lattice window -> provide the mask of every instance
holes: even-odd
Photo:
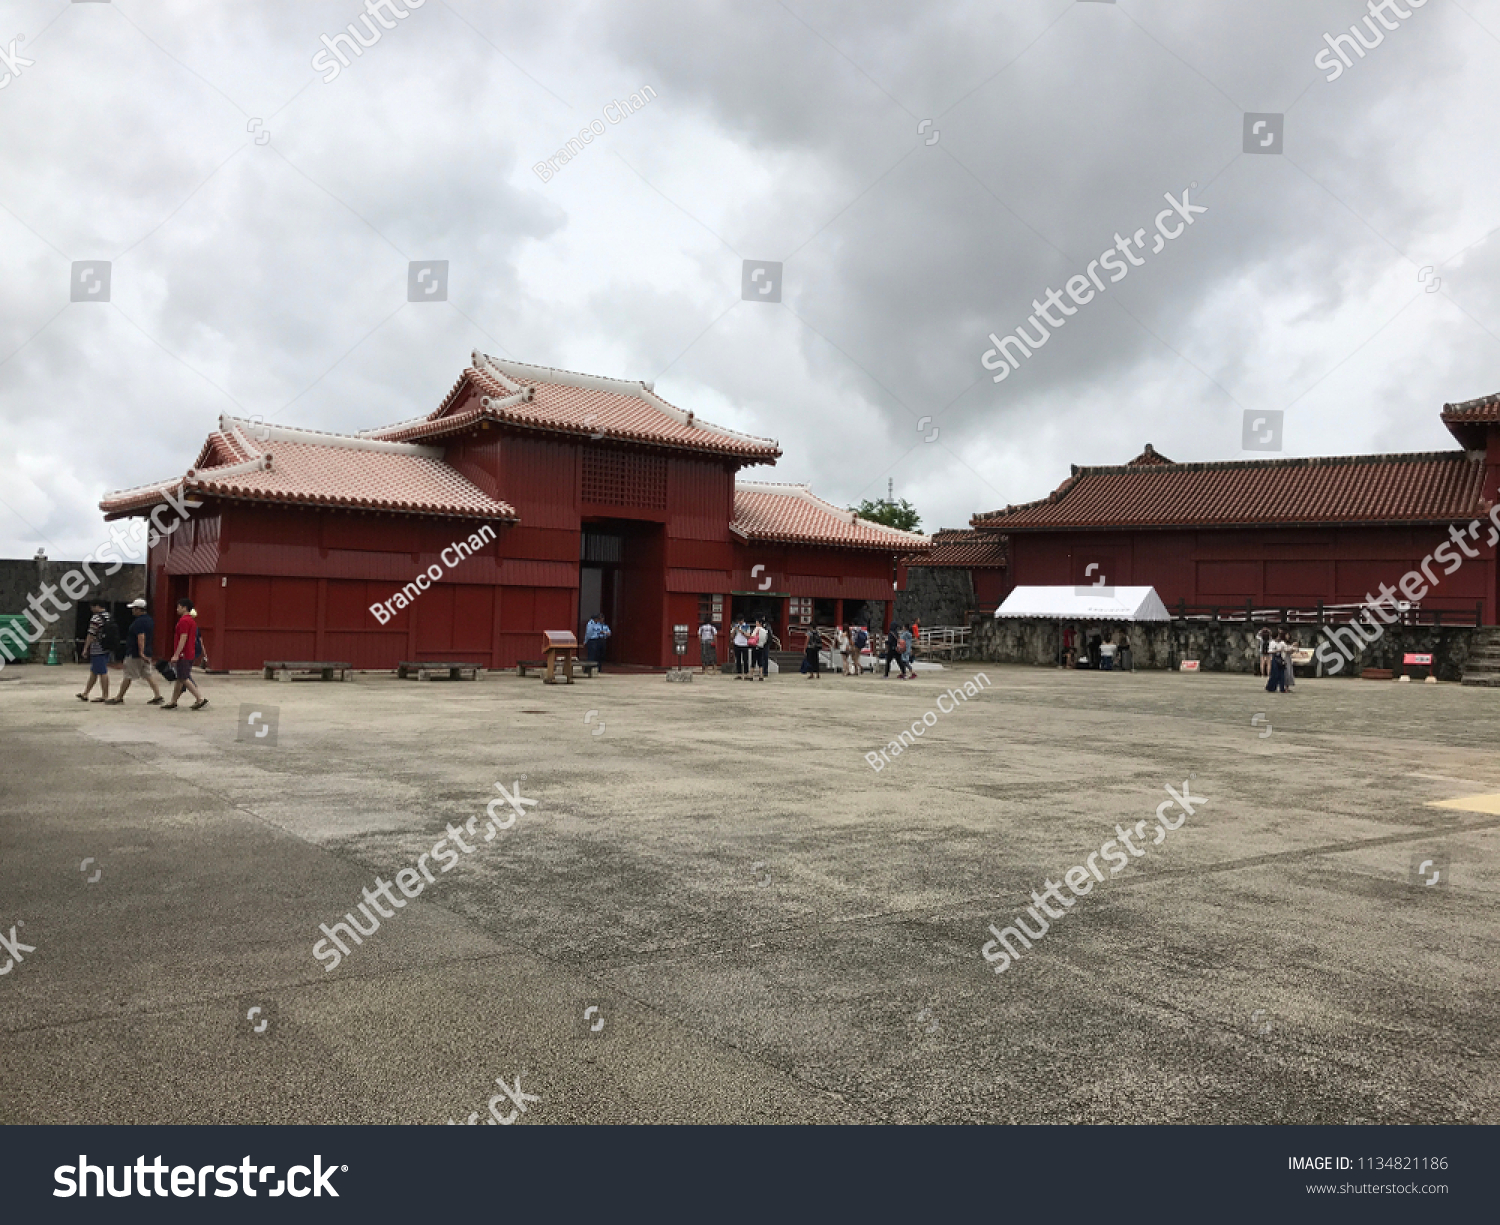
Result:
[[[582,500],[590,503],[664,510],[666,503],[666,462],[662,457],[614,450],[590,449],[584,452],[582,478]]]

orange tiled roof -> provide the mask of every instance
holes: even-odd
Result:
[[[184,476],[107,495],[99,504],[108,519],[142,512],[163,501],[167,491],[231,499],[486,520],[514,520],[518,516],[512,506],[492,498],[445,463],[440,449],[323,432],[279,427],[222,416],[219,430],[210,435],[195,465]]]
[[[655,394],[652,384],[580,374],[499,359],[474,351],[472,362],[433,414],[365,432],[364,436],[396,441],[427,441],[458,434],[485,420],[527,428],[653,444],[724,456],[748,463],[773,462],[781,453],[777,442],[732,431],[697,418],[692,411],[679,409]]]
[[[1462,451],[1407,454],[1079,468],[1046,499],[974,516],[970,523],[986,531],[1086,528],[1247,527],[1290,524],[1307,525],[1434,523],[1468,519],[1480,514],[1479,499],[1485,469],[1481,458]]]
[[[928,538],[918,533],[905,532],[857,517],[852,511],[844,510],[815,496],[807,485],[742,481],[736,483],[734,518],[730,529],[745,538],[799,544],[829,544],[845,547],[886,549],[903,553],[926,546]]]
[[[916,566],[975,569],[1006,568],[1008,564],[1008,551],[1006,537],[977,532],[972,529],[941,529],[931,537],[931,550],[906,558],[907,564]]]
[[[1500,423],[1500,393],[1463,402],[1445,404],[1440,418],[1458,441],[1468,449],[1481,449],[1485,448],[1489,425]]]

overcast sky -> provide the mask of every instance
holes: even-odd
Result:
[[[329,82],[321,40],[360,18],[364,1],[241,3],[25,0],[0,6],[0,353],[0,556],[81,557],[101,539],[101,494],[183,472],[222,412],[347,432],[431,411],[478,348],[524,362],[656,382],[658,393],[707,419],[780,441],[784,459],[747,475],[804,482],[840,505],[894,491],[916,503],[927,531],[1051,491],[1074,464],[1124,463],[1148,441],[1176,461],[1268,457],[1242,449],[1244,414],[1284,411],[1283,456],[1450,449],[1440,404],[1500,391],[1500,0],[1437,0],[1383,10],[1394,29],[1331,82],[1314,57],[1368,11],[1363,0],[914,3],[493,3],[429,0],[392,24]],[[1124,279],[1096,294],[998,384],[980,359],[1055,289],[1141,228],[1147,237]],[[447,301],[407,302],[409,262],[448,260]],[[741,298],[744,260],[783,262],[780,304]],[[109,302],[69,300],[74,261],[109,261]],[[1185,190],[1203,214],[1155,253],[1156,215]],[[595,119],[605,130],[546,182],[532,168]],[[1256,133],[1273,151],[1245,153],[1246,112],[1285,116]],[[618,124],[606,105],[649,86],[656,96]]]

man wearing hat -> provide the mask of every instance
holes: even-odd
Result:
[[[129,604],[133,617],[126,636],[124,667],[124,679],[118,696],[108,700],[108,704],[122,704],[132,680],[144,680],[150,687],[154,695],[147,705],[162,705],[163,697],[153,672],[151,656],[154,633],[154,620],[146,612],[147,604],[144,599],[138,598]]]

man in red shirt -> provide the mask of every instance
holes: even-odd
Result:
[[[176,710],[179,699],[185,689],[191,693],[196,700],[190,708],[195,711],[200,710],[208,704],[208,700],[202,696],[191,676],[193,664],[198,654],[198,632],[192,600],[185,597],[178,601],[176,607],[178,619],[173,635],[174,647],[171,662],[176,674],[176,681],[171,700],[163,706],[163,710]]]

